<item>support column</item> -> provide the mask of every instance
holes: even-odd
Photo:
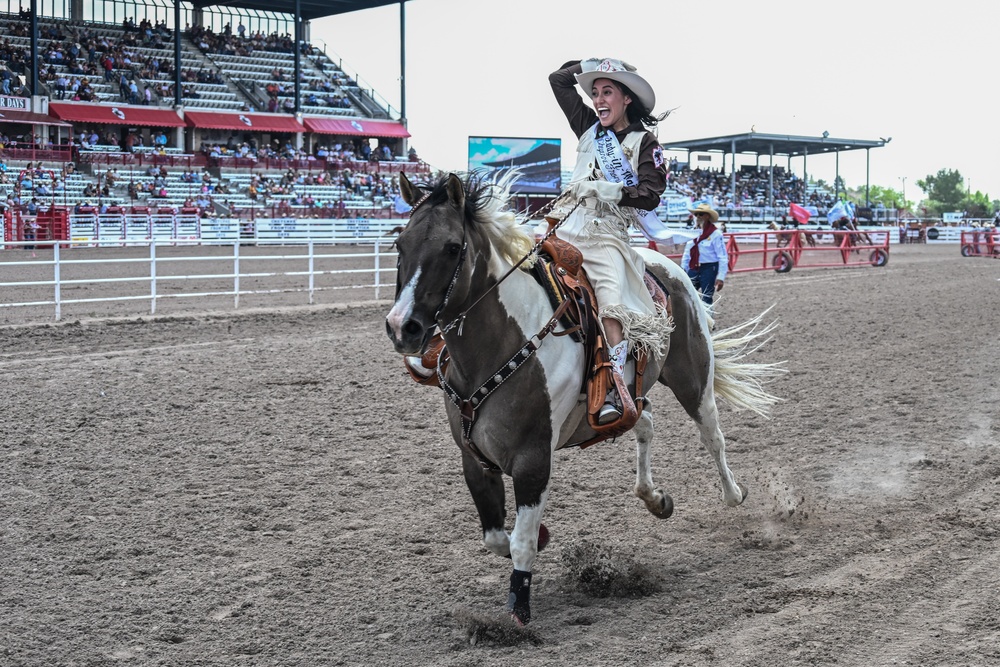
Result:
[[[835,170],[835,196],[838,201],[840,200],[839,193],[840,178],[839,169],[839,150],[836,151]]]
[[[774,155],[774,149],[773,144],[769,144],[769,204],[773,212],[774,204],[774,195],[773,191],[774,173],[774,167],[773,163]]]
[[[866,148],[866,185],[865,189],[866,207],[870,207],[871,205],[869,196],[870,182],[870,148]]]
[[[37,0],[30,0],[30,49],[31,53],[30,62],[31,71],[28,78],[30,95],[33,97],[40,93],[40,88],[38,84],[39,57],[38,30],[37,7]]]
[[[174,1],[174,64],[175,68],[174,75],[174,108],[179,108],[183,106],[182,97],[181,74],[182,59],[181,56],[181,36],[183,29],[181,22],[181,3],[177,0]],[[192,12],[192,21],[194,21],[195,14]],[[191,25],[200,25],[200,23]],[[201,17],[200,11],[198,16]]]
[[[735,138],[731,142],[731,175],[730,179],[731,183],[731,194],[730,192],[731,201],[735,203],[736,197],[736,192],[735,188],[736,182],[736,166],[735,162],[736,150]]]
[[[301,0],[295,0],[294,5],[294,78],[294,112],[298,117],[301,113],[301,83],[300,79],[301,69],[301,52],[302,32],[301,5]],[[301,137],[298,140],[300,143]]]
[[[401,120],[405,128],[407,122],[406,97],[406,72],[405,25],[405,0],[400,0],[400,101],[400,110]],[[404,156],[405,154],[405,139],[404,141]]]

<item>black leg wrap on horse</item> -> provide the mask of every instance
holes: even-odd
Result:
[[[531,573],[514,569],[510,579],[510,592],[508,598],[507,607],[508,611],[512,612],[522,623],[527,624],[530,620],[530,591]]]

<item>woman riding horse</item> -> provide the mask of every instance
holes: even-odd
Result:
[[[630,247],[629,227],[657,207],[666,186],[666,169],[659,141],[646,127],[653,127],[668,114],[654,117],[655,93],[650,85],[631,65],[615,59],[591,59],[570,62],[549,76],[550,85],[574,133],[579,138],[577,162],[568,191],[570,195],[561,211],[553,216],[558,219],[579,203],[557,230],[557,236],[576,246],[583,253],[583,266],[595,290],[604,335],[609,347],[613,373],[623,380],[620,386],[628,386],[632,379],[625,374],[630,348],[661,358],[665,353],[670,326],[668,315],[654,304],[645,286],[643,259]],[[598,424],[608,424],[622,416],[621,396],[612,388],[598,416]],[[586,106],[576,85],[590,98],[593,108]],[[635,373],[630,363],[628,375]]]
[[[585,442],[596,435],[587,418],[589,406],[580,389],[589,370],[584,346],[573,340],[553,306],[546,288],[522,260],[532,255],[534,239],[507,208],[509,190],[482,184],[472,177],[463,183],[454,173],[429,186],[413,185],[401,174],[401,194],[413,208],[410,220],[396,242],[398,252],[396,297],[385,326],[396,351],[405,356],[424,355],[436,330],[441,332],[445,346],[432,365],[444,395],[450,432],[460,450],[464,476],[481,521],[483,546],[512,565],[508,606],[518,624],[529,622],[532,566],[548,535],[541,521],[549,494],[555,450]],[[648,269],[668,291],[676,332],[663,358],[651,358],[644,372],[651,391],[656,380],[670,388],[697,427],[719,473],[725,505],[738,506],[747,494],[728,467],[716,396],[724,396],[737,406],[763,413],[776,399],[762,390],[760,381],[775,372],[773,365],[740,361],[772,327],[757,328],[760,318],[712,335],[707,312],[689,279],[675,263],[655,251],[639,248]],[[655,517],[668,518],[673,510],[673,499],[653,483],[650,453],[654,430],[650,404],[646,400],[633,430],[636,440],[635,494]],[[513,529],[507,532],[504,473],[512,478],[516,512]]]

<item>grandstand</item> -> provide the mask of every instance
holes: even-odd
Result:
[[[9,0],[6,13],[0,7],[0,71],[3,75],[0,123],[0,207],[19,218],[58,207],[76,215],[110,215],[149,212],[193,213],[203,217],[387,217],[396,215],[392,203],[398,192],[398,172],[427,175],[429,167],[408,150],[405,122],[391,107],[377,104],[375,91],[366,91],[322,50],[293,37],[294,16],[273,12],[283,7],[281,2],[248,11],[226,6],[219,15],[197,3],[182,3],[172,17],[159,2],[129,4],[129,17],[104,1],[87,8],[92,20],[83,20],[81,3],[37,5],[39,16],[21,7],[14,13]],[[304,3],[302,16],[310,18],[389,2]]]

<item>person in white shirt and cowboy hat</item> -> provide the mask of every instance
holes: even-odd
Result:
[[[701,231],[700,235],[686,243],[680,266],[688,275],[711,312],[715,293],[722,290],[728,271],[728,255],[722,230],[718,228],[719,213],[706,203],[702,203],[689,210],[695,217],[696,225]]]
[[[666,187],[666,167],[658,138],[648,130],[669,114],[652,115],[656,97],[651,85],[629,64],[613,58],[597,58],[569,62],[548,76],[554,95],[579,141],[577,163],[562,201],[550,217],[562,220],[556,234],[582,251],[583,265],[594,288],[614,372],[629,385],[630,351],[642,350],[651,356],[664,355],[671,326],[667,313],[653,303],[644,284],[644,260],[631,248],[629,229],[634,223],[646,233],[647,226],[660,223],[653,213]],[[600,424],[610,423],[621,417],[620,399],[613,390],[597,418]]]

